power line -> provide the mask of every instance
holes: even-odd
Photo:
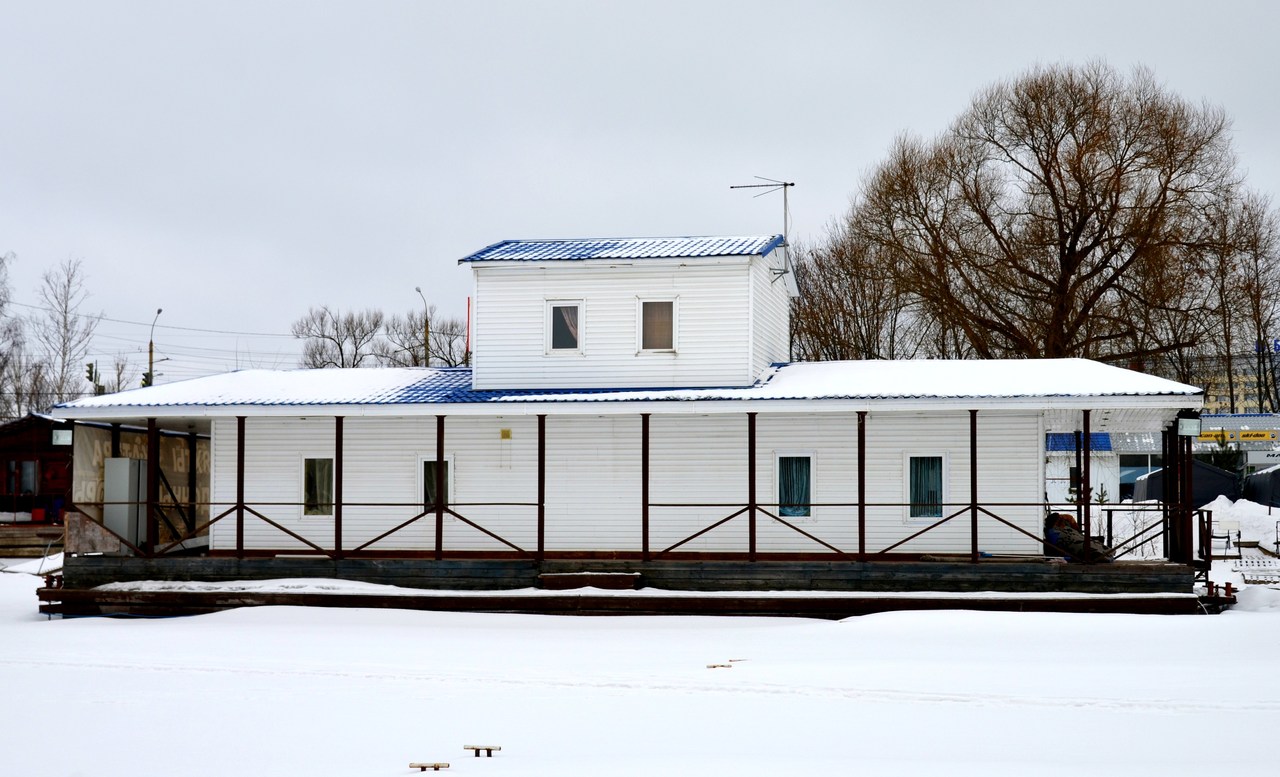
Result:
[[[256,337],[271,337],[294,338],[293,334],[249,332],[189,327],[163,324],[156,324],[154,328],[214,334],[251,336]],[[105,316],[74,313],[77,317],[145,327],[151,327],[152,323],[110,318]],[[48,307],[19,302],[10,300],[10,304],[21,307],[46,312],[61,313]]]

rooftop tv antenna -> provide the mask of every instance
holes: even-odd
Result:
[[[765,190],[753,196],[758,197],[781,190],[783,197],[783,246],[789,246],[789,215],[788,188],[795,186],[795,182],[787,182],[771,179],[756,175],[755,178],[767,183],[740,185],[731,185],[729,189],[761,189]]]

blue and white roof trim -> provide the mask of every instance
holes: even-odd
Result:
[[[784,244],[782,235],[764,236],[713,236],[552,239],[544,240],[506,240],[489,246],[461,259],[458,263],[611,260],[662,259],[765,255]]]
[[[801,412],[840,407],[842,401],[868,407],[924,408],[937,406],[1063,409],[1076,407],[1199,408],[1203,395],[1199,388],[1079,358],[1038,360],[954,361],[933,360],[818,362],[774,365],[753,384],[739,387],[669,388],[595,388],[474,390],[468,368],[383,368],[304,370],[245,370],[61,403],[52,413],[59,418],[91,419],[245,414],[244,408],[275,408],[274,415],[299,414],[294,408],[323,408],[336,414],[409,415],[436,413],[502,414],[528,412],[614,412],[627,412],[639,406],[674,412],[683,405],[691,412],[743,412],[743,402],[761,403],[756,407]],[[534,409],[556,405],[557,411]],[[807,403],[826,402],[822,409]]]

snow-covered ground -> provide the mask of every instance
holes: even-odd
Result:
[[[0,769],[5,775],[123,777],[158,774],[342,776],[408,775],[411,761],[449,761],[452,775],[729,775],[1214,775],[1275,773],[1274,732],[1280,729],[1280,590],[1247,586],[1236,609],[1217,617],[956,612],[890,613],[832,622],[797,619],[572,617],[270,607],[173,620],[45,619],[37,613],[35,560],[12,565],[0,578]],[[502,745],[492,759],[470,757],[464,744]],[[1230,562],[1218,562],[1218,579],[1231,574]]]

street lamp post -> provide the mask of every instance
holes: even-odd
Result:
[[[424,366],[429,366],[429,335],[430,331],[429,320],[429,306],[420,287],[415,286],[415,291],[418,293],[424,304]]]
[[[158,308],[150,328],[148,364],[147,381],[146,385],[150,386],[154,384],[154,328],[159,316],[162,312],[162,308]]]

